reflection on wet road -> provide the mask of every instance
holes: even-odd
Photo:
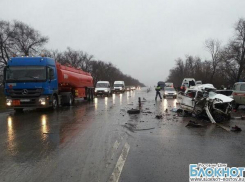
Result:
[[[114,94],[110,97],[96,97],[92,103],[77,101],[73,107],[63,107],[55,111],[32,110],[19,114],[13,112],[0,114],[0,181],[115,181],[119,179],[119,181],[184,181],[188,180],[188,167],[189,163],[208,162],[224,162],[231,166],[245,166],[243,159],[245,155],[244,151],[245,147],[244,133],[231,133],[208,123],[205,128],[190,128],[184,127],[191,118],[179,118],[171,109],[177,106],[176,99],[165,99],[161,102],[154,99],[155,92],[146,93],[146,88],[121,94]],[[128,115],[126,110],[138,107],[138,97],[142,98],[142,112],[138,115]],[[231,121],[245,129],[242,121]],[[154,117],[158,114],[163,114],[164,118],[159,120]]]

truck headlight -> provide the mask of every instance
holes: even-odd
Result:
[[[46,99],[44,98],[39,98],[39,101],[41,105],[45,105],[46,103]]]
[[[12,99],[6,99],[6,104],[7,106],[11,106],[12,104]]]

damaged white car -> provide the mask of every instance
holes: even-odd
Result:
[[[188,88],[184,93],[182,92],[181,91],[178,95],[178,101],[180,105],[180,109],[186,112],[192,113],[193,114],[197,117],[206,116],[209,118],[212,123],[220,122],[231,119],[230,118],[230,114],[232,110],[232,105],[233,99],[224,95],[216,93],[216,88],[211,84],[202,84],[204,85],[195,86]]]

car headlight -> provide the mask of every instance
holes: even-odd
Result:
[[[41,105],[45,105],[46,103],[46,99],[44,98],[39,98],[39,101]]]
[[[122,88],[119,89],[122,90]]]
[[[177,93],[174,93],[174,95],[177,95]]]
[[[105,92],[108,92],[108,90],[105,90]]]
[[[6,104],[7,106],[11,106],[12,104],[12,99],[6,99]]]

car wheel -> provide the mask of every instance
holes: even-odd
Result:
[[[14,108],[15,112],[19,113],[23,112],[23,108],[15,108],[15,110]]]

